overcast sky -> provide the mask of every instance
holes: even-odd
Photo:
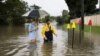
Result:
[[[30,6],[35,4],[41,7],[42,9],[47,11],[47,13],[48,11],[50,15],[55,16],[61,15],[63,10],[65,9],[68,10],[67,4],[66,4],[64,0],[23,0],[29,3],[27,4]],[[96,6],[99,7],[99,5]]]
[[[45,11],[49,12],[50,15],[55,16],[61,15],[62,10],[64,9],[68,10],[68,8],[64,0],[24,0],[29,3],[28,4],[29,6],[35,4],[43,8],[40,9],[47,10]]]

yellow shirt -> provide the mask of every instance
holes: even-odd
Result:
[[[49,26],[50,27],[51,27],[51,29],[55,35],[56,31],[55,28],[53,26],[52,27],[50,23],[50,25],[45,24],[42,28],[42,36],[45,37],[46,37],[45,34],[45,32],[50,30]]]

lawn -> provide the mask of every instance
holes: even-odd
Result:
[[[91,28],[91,32],[94,33],[100,34],[100,26],[92,26]],[[84,31],[86,32],[90,32],[90,26],[86,25],[84,27]],[[77,25],[77,29],[79,29],[79,25]]]
[[[100,34],[100,26],[92,26],[91,28],[91,32]],[[86,32],[90,32],[90,26],[85,25],[84,31]]]
[[[100,26],[92,26],[91,29],[92,34],[93,33],[100,34]],[[86,25],[84,27],[84,31],[86,32],[90,32],[90,26]],[[79,25],[77,23],[76,28],[78,31],[79,29]],[[62,26],[65,27],[67,26]]]

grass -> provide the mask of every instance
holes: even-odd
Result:
[[[94,33],[100,34],[100,26],[92,26],[91,28],[91,32]],[[86,32],[90,32],[90,26],[86,25],[84,27],[84,31]],[[79,25],[77,25],[77,29],[79,29]]]
[[[96,33],[100,34],[100,26],[93,26],[92,25],[91,30],[92,33]],[[86,32],[90,32],[90,26],[85,25],[84,31]]]
[[[92,34],[93,33],[100,34],[100,26],[92,26],[91,29]],[[90,32],[90,26],[86,25],[84,27],[84,31],[86,32]],[[76,28],[78,31],[79,29],[79,25],[77,23]],[[66,28],[66,25],[62,25],[64,26],[62,27],[66,29],[65,26]]]

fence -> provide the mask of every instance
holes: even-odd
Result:
[[[92,19],[93,25],[94,26],[100,26],[100,14],[96,14],[98,15],[86,16],[84,18],[84,24],[87,25],[88,25],[89,20]],[[80,18],[75,18],[77,19],[70,20],[75,22],[78,23],[79,23]]]

